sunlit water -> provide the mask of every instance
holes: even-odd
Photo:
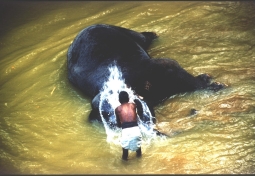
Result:
[[[0,173],[25,174],[123,174],[148,173],[152,174],[231,173],[255,173],[255,31],[255,6],[254,2],[175,2],[154,2],[115,2],[57,1],[51,2],[27,1],[21,2],[0,3],[1,32],[0,51]],[[155,137],[152,141],[142,143],[143,156],[139,160],[135,156],[135,152],[130,153],[128,162],[121,161],[122,147],[114,142],[107,141],[106,131],[102,123],[89,123],[87,119],[91,109],[91,100],[72,87],[67,79],[66,54],[69,46],[75,37],[83,28],[96,23],[104,23],[116,25],[139,31],[155,31],[160,37],[154,41],[148,52],[153,58],[169,57],[177,60],[181,66],[194,75],[205,73],[212,75],[214,80],[228,84],[228,88],[217,92],[203,90],[174,96],[154,108],[157,120],[156,128],[168,134],[170,138]],[[190,109],[197,109],[199,114],[190,116]]]

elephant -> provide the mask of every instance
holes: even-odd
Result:
[[[92,99],[92,109],[88,119],[92,121],[95,120],[102,121],[101,116],[103,116],[104,120],[110,123],[111,128],[116,127],[116,121],[114,121],[114,107],[110,106],[109,102],[105,101],[101,104],[101,113],[99,107],[100,98],[102,94],[102,90],[111,73],[110,66],[116,66],[121,73],[125,85],[133,91],[136,96],[133,101],[137,104],[138,114],[143,122],[150,122],[155,123],[156,120],[153,108],[154,107],[171,96],[181,93],[194,91],[202,89],[207,89],[217,91],[225,87],[225,84],[217,82],[212,82],[212,77],[207,74],[202,74],[195,77],[182,68],[176,60],[169,58],[151,58],[147,51],[153,40],[159,38],[155,32],[137,32],[133,30],[117,26],[105,24],[95,24],[85,28],[77,35],[68,49],[67,56],[68,79],[74,87],[78,88],[83,93]],[[146,116],[144,103],[148,107],[150,114]],[[150,119],[149,116],[155,117]],[[141,100],[139,97],[143,97]]]

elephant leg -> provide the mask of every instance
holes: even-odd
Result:
[[[152,41],[158,37],[156,33],[154,32],[141,32],[141,33],[128,29],[120,27],[114,26],[110,26],[113,28],[118,31],[123,33],[127,36],[131,38],[137,43],[145,50],[147,50],[150,45],[151,45]]]

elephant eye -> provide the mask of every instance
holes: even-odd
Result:
[[[148,90],[148,92],[151,86],[152,86],[150,82],[148,81],[146,81],[145,84],[145,90]]]

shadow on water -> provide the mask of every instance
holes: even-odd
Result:
[[[23,24],[35,19],[43,15],[48,12],[47,11],[55,9],[58,4],[58,3],[47,2],[27,1],[21,1],[16,0],[12,1],[0,1],[0,26],[1,24],[0,33],[0,38],[4,38],[4,37],[7,33]],[[28,13],[23,13],[25,12],[30,12]]]

